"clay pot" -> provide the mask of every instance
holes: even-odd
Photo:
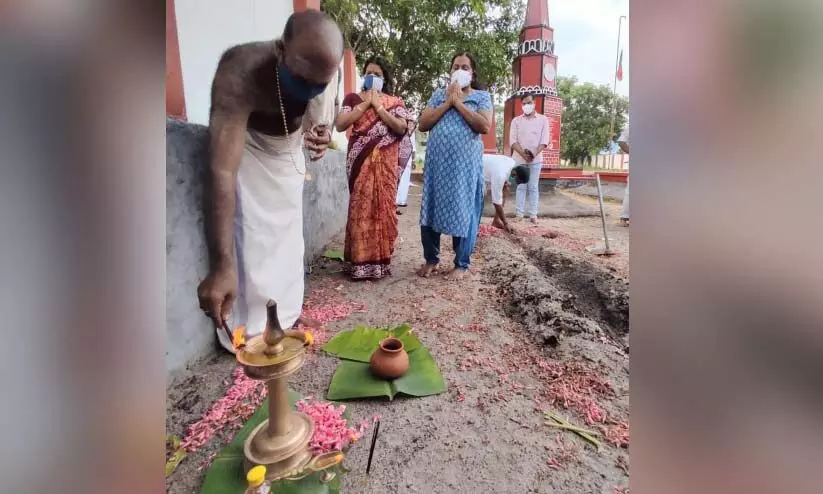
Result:
[[[371,357],[370,362],[370,366],[372,373],[378,377],[385,379],[395,379],[401,377],[408,370],[409,364],[409,358],[407,353],[404,349],[402,341],[392,336],[381,341],[378,348]]]

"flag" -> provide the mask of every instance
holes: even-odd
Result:
[[[622,81],[623,77],[623,69],[622,64],[623,54],[623,50],[621,50],[619,57],[618,66],[617,70],[616,75],[618,81]]]

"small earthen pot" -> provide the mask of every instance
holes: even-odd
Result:
[[[404,349],[403,343],[398,338],[390,337],[381,341],[379,346],[372,355],[370,361],[370,366],[372,373],[378,377],[385,379],[395,379],[400,377],[405,374],[409,367],[409,358],[407,353]]]

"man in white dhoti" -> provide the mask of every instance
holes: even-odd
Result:
[[[410,138],[411,153],[401,176],[396,197],[396,205],[399,207],[407,207],[408,194],[410,186],[410,175],[415,166],[416,151],[415,132],[417,123],[413,121],[408,121],[408,130]]]
[[[215,324],[220,342],[227,350],[234,351],[231,339],[222,329],[245,326],[248,336],[262,333],[266,322],[266,302],[271,299],[277,302],[281,328],[291,328],[301,315],[304,288],[302,196],[304,181],[310,179],[311,167],[303,155],[304,146],[312,160],[321,158],[331,139],[329,127],[334,118],[335,81],[343,51],[343,37],[337,25],[319,10],[294,13],[288,20],[281,39],[240,45],[230,48],[220,59],[213,82],[210,121],[210,165],[204,198],[206,239],[209,253],[209,272],[198,288],[200,307]]]

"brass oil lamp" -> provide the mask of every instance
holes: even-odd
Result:
[[[263,333],[250,339],[244,348],[237,350],[236,358],[249,378],[266,382],[268,390],[268,418],[253,430],[244,443],[245,471],[262,464],[267,470],[267,480],[272,481],[283,479],[297,480],[315,472],[327,469],[342,461],[342,452],[336,451],[313,457],[308,446],[314,430],[314,424],[308,416],[291,409],[288,396],[288,376],[298,371],[306,360],[306,346],[301,332],[294,331],[284,332],[280,326],[276,303],[271,299],[267,304],[267,323]],[[329,473],[324,471],[323,480],[328,481],[334,477]]]

